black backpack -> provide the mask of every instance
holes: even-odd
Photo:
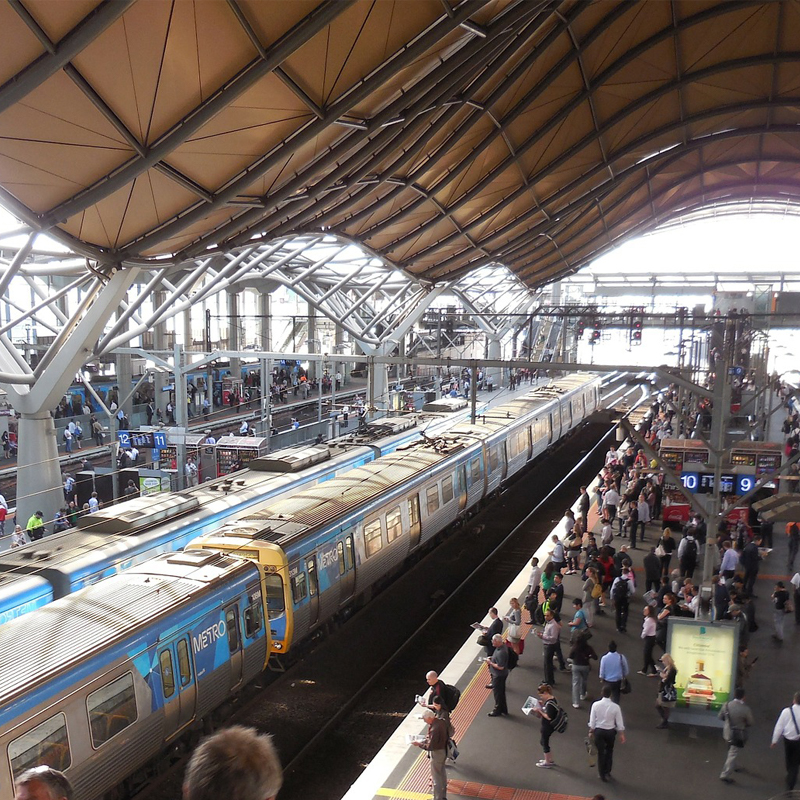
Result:
[[[449,712],[452,712],[456,707],[460,699],[461,691],[455,686],[442,683],[442,698]]]
[[[519,660],[519,656],[517,652],[509,645],[507,645],[508,664],[507,665],[509,670],[513,670],[517,665]]]
[[[687,540],[684,555],[685,558],[696,561],[698,553],[697,542],[692,538]]]
[[[628,599],[630,592],[630,587],[627,579],[621,577],[615,581],[612,594],[614,602],[620,602]]]

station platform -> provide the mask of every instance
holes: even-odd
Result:
[[[643,574],[642,560],[661,535],[661,521],[648,524],[644,543],[630,551],[637,579],[637,592],[631,600],[627,633],[617,633],[612,609],[596,617],[591,644],[601,658],[612,638],[629,661],[632,692],[621,699],[627,742],[616,741],[613,772],[608,784],[601,782],[596,767],[590,767],[585,743],[591,702],[601,697],[597,662],[592,663],[587,700],[577,710],[572,707],[570,672],[556,672],[555,696],[570,717],[567,732],[552,735],[550,743],[556,766],[547,770],[534,766],[541,757],[540,718],[520,711],[528,695],[534,695],[543,677],[543,648],[529,625],[522,624],[527,645],[507,683],[508,716],[489,718],[493,703],[486,666],[476,661],[484,650],[476,643],[477,633],[467,630],[465,643],[447,666],[431,664],[445,682],[459,686],[463,694],[452,716],[460,755],[455,765],[448,768],[448,800],[477,797],[498,800],[638,800],[671,800],[692,795],[717,800],[772,798],[782,793],[785,775],[782,744],[770,750],[771,732],[781,709],[791,704],[793,692],[800,690],[797,667],[800,650],[800,627],[795,626],[794,615],[786,615],[786,637],[783,645],[773,640],[771,595],[776,579],[788,584],[787,541],[782,528],[776,525],[774,550],[763,560],[756,587],[758,631],[750,634],[750,658],[759,656],[746,685],[746,700],[756,719],[747,745],[740,754],[734,783],[726,784],[719,777],[728,749],[719,727],[675,722],[666,730],[655,728],[660,721],[655,705],[659,681],[636,673],[643,665],[643,648],[640,640]],[[432,797],[427,753],[406,743],[406,735],[426,732],[419,707],[409,698],[410,712],[346,794],[344,800],[387,798],[422,800]],[[527,561],[496,604],[501,616],[508,610],[510,597],[523,597],[530,569]],[[572,615],[571,599],[581,595],[581,575],[567,575],[562,613],[563,628]],[[548,540],[536,553],[542,566],[553,545]],[[589,523],[599,532],[598,515],[593,506]],[[569,653],[568,634],[562,631],[562,648],[566,657]],[[617,549],[626,542],[616,535],[613,544]],[[560,522],[553,532],[564,531]]]

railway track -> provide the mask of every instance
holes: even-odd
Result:
[[[592,422],[544,458],[462,528],[448,533],[443,541],[333,634],[309,644],[297,662],[262,688],[247,692],[229,712],[226,724],[248,724],[273,733],[286,769],[286,782],[280,800],[339,799],[409,709],[428,669],[443,667],[462,644],[471,622],[485,613],[577,495],[578,486],[592,478],[602,465],[609,425]],[[179,795],[186,754],[175,752],[173,765],[136,796],[136,800],[172,800]],[[554,475],[569,477],[554,482]]]

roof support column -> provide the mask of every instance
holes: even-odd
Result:
[[[259,324],[258,328],[259,342],[261,349],[268,352],[272,351],[271,309],[271,293],[264,291],[258,291],[258,314]]]
[[[321,342],[317,340],[315,309],[311,303],[307,303],[308,314],[307,319],[307,349],[310,354],[322,353]],[[313,380],[318,376],[317,362],[313,360],[309,362],[310,379]],[[332,392],[335,392],[335,388],[332,383]],[[332,398],[332,404],[336,401]]]
[[[29,387],[8,383],[0,384],[7,392],[9,400],[20,415],[19,428],[19,452],[17,470],[17,515],[23,525],[36,510],[43,510],[45,522],[53,521],[56,512],[63,504],[63,493],[57,441],[51,411],[71,383],[76,373],[90,357],[112,309],[118,306],[136,277],[138,269],[126,269],[117,272],[102,286],[98,283],[79,307],[75,316],[63,329],[58,341],[53,344],[58,348],[49,361],[42,360],[34,378],[28,367],[14,362],[14,372],[26,375],[30,383]]]
[[[228,349],[232,351],[236,351],[240,350],[240,326],[239,305],[240,298],[237,290],[226,291],[228,303],[228,334],[227,341]],[[234,380],[241,379],[241,359],[233,357],[230,360],[230,375]]]
[[[167,419],[166,411],[167,397],[165,397],[165,390],[168,383],[168,374],[163,370],[155,370],[154,375],[154,401],[155,407],[163,412],[163,420]],[[159,352],[163,355],[167,348],[166,325],[164,320],[153,325],[153,351]],[[153,291],[152,297],[153,307],[157,308],[164,303],[167,294],[162,290]]]

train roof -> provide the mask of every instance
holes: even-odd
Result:
[[[198,550],[193,552],[165,554],[26,615],[0,626],[0,707],[21,693],[29,691],[55,674],[92,655],[102,648],[131,635],[143,626],[153,622],[193,600],[218,578],[253,568],[250,562],[209,551]]]
[[[465,443],[460,437],[443,437],[432,442],[409,444],[392,454],[317,485],[300,491],[290,497],[276,500],[259,510],[221,528],[213,536],[251,537],[285,545],[294,537],[320,525],[335,517],[339,517],[353,511],[379,493],[400,485],[432,469],[441,461],[465,447]]]
[[[496,408],[474,424],[465,423],[455,426],[442,435],[422,439],[399,447],[397,451],[316,486],[303,489],[289,497],[269,502],[259,509],[223,526],[210,537],[196,540],[200,543],[222,537],[230,539],[253,539],[273,543],[285,548],[295,539],[328,522],[353,512],[379,494],[393,488],[401,486],[433,469],[441,461],[505,428],[510,420],[522,417],[549,403],[553,398],[585,385],[598,376],[584,374],[569,377],[563,383],[567,387],[559,392],[562,382],[557,387],[539,387]]]

